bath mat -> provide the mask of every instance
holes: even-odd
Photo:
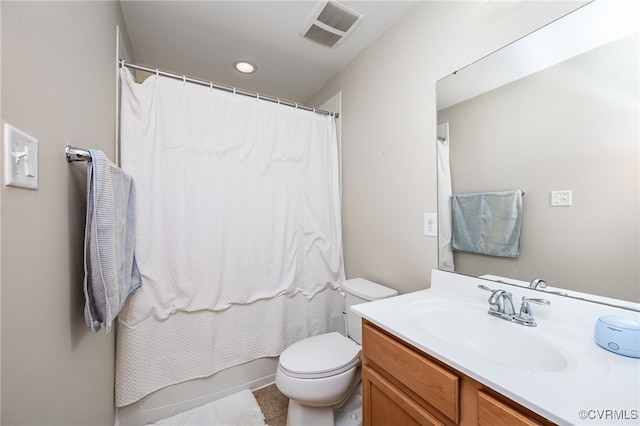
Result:
[[[256,400],[251,391],[244,390],[240,392],[202,406],[153,423],[154,425],[181,426],[265,426],[265,418]]]

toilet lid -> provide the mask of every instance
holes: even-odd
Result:
[[[360,364],[360,345],[336,332],[332,332],[304,339],[290,346],[280,355],[279,364],[287,375],[299,378],[316,378],[327,377],[342,373]]]

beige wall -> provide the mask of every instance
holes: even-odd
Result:
[[[456,271],[474,275],[490,274],[528,281],[539,276],[552,286],[627,300],[640,301],[639,240],[640,151],[638,128],[638,35],[635,34],[441,111],[438,120],[449,123],[453,193],[464,193],[521,189],[525,190],[520,259],[513,259],[454,252]],[[572,207],[550,207],[550,192],[556,190],[572,190]]]
[[[310,100],[310,104],[318,105],[338,91],[342,91],[343,221],[345,266],[348,278],[360,276],[389,285],[403,293],[427,287],[430,281],[430,271],[437,267],[437,238],[423,236],[423,213],[437,211],[436,160],[436,114],[435,81],[578,7],[579,2],[524,2],[444,1],[419,3]]]
[[[1,186],[1,221],[2,244],[1,276],[2,374],[2,424],[81,425],[111,425],[115,422],[113,396],[115,334],[91,334],[83,324],[83,242],[86,183],[86,163],[67,164],[64,158],[65,144],[102,150],[113,159],[115,131],[115,65],[116,25],[122,23],[118,2],[12,2],[2,1],[1,5],[2,119],[39,139],[39,189],[34,191]]]

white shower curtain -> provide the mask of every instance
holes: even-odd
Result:
[[[452,186],[450,167],[450,156],[449,133],[448,122],[438,125],[437,155],[438,201],[438,244],[439,262],[438,269],[453,272],[455,269],[452,245],[452,217],[451,208]]]
[[[144,283],[119,316],[116,374],[116,405],[124,406],[163,386],[212,374],[222,369],[261,357],[278,355],[287,345],[307,336],[341,328],[341,301],[334,290],[344,279],[342,256],[337,143],[334,118],[155,75],[140,84],[135,83],[130,72],[122,67],[121,148],[122,168],[134,177],[137,191],[136,255]]]

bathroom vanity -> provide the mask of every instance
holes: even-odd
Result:
[[[432,271],[432,288],[392,298],[355,306],[350,309],[363,316],[363,425],[494,425],[501,424],[524,425],[570,424],[611,425],[637,424],[640,420],[640,359],[617,355],[596,345],[592,332],[600,315],[619,315],[635,320],[640,319],[638,312],[548,294],[549,306],[535,306],[532,311],[538,326],[530,327],[489,315],[488,293],[477,286],[488,281],[441,271]],[[540,292],[508,286],[501,286],[512,294],[517,309],[523,296],[529,298],[540,297]]]
[[[405,425],[419,424],[424,425],[484,425],[491,426],[503,423],[511,425],[530,425],[553,424],[542,417],[410,345],[365,320],[363,324],[363,414],[366,426]]]

